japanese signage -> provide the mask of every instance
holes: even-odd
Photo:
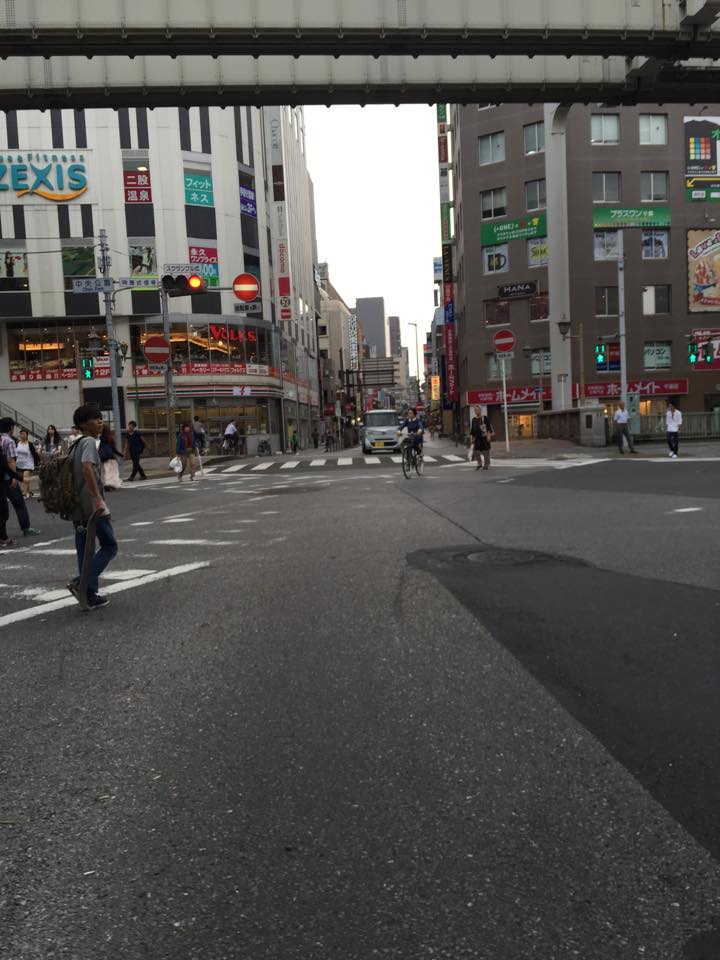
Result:
[[[201,245],[190,245],[188,249],[190,263],[198,266],[197,273],[207,280],[208,287],[215,287],[219,286],[219,270],[217,248]]]
[[[357,316],[351,313],[348,319],[348,339],[350,366],[351,370],[359,370],[359,354],[358,331]]]
[[[451,220],[451,204],[447,202],[443,202],[441,205],[441,240],[444,245],[451,242],[452,235]]]
[[[173,372],[177,375],[189,375],[202,376],[213,375],[228,376],[247,375],[267,377],[280,380],[280,375],[277,369],[266,365],[231,361],[218,363],[204,362],[178,363],[173,364]],[[139,362],[134,365],[134,375],[141,377],[161,376],[163,372],[158,365]]]
[[[455,325],[446,323],[443,328],[444,334],[446,373],[447,397],[448,401],[453,402],[457,400],[457,346]]]
[[[256,194],[254,189],[240,185],[240,191],[241,213],[252,217],[257,218],[257,213]]]
[[[442,279],[444,283],[449,285],[453,283],[453,251],[452,244],[444,244],[442,248]]]
[[[548,262],[548,249],[546,236],[536,239],[528,240],[527,244],[528,258],[528,266],[532,268],[537,267],[546,266]]]
[[[446,104],[437,104],[436,110],[437,112],[437,119],[438,123],[447,123],[447,108]]]
[[[431,375],[431,401],[440,401],[440,375]]]
[[[518,283],[506,284],[498,286],[498,296],[502,299],[517,299],[528,298],[537,293],[537,284],[534,282],[522,282]]]
[[[497,223],[485,224],[481,225],[481,244],[486,245],[493,245],[505,243],[517,239],[532,239],[538,237],[545,237],[547,233],[547,215],[543,213],[514,220]]]
[[[720,201],[720,117],[695,116],[684,118],[686,175],[685,179],[686,201]]]
[[[130,171],[126,170],[123,172],[125,201],[126,204],[135,203],[152,203],[151,179],[149,170],[145,171]]]
[[[442,282],[443,276],[443,269],[442,258],[433,258],[433,270],[434,282],[438,283]]]
[[[688,256],[688,282],[689,288],[688,309],[691,313],[720,311],[720,230],[689,230],[687,234]]]
[[[73,366],[51,368],[45,368],[20,372],[10,370],[10,381],[18,383],[31,382],[78,380],[78,370]],[[94,379],[103,379],[110,378],[109,356],[94,357],[93,369]]]
[[[4,202],[16,198],[28,199],[37,198],[58,202],[71,201],[85,194],[88,189],[88,173],[85,153],[40,150],[36,151],[16,152],[0,151],[0,199]]]
[[[291,292],[291,274],[290,253],[288,245],[289,228],[284,185],[283,115],[284,108],[277,106],[264,108],[265,137],[270,156],[273,184],[273,195],[271,231],[274,248],[274,268],[276,276],[275,296],[280,318],[286,321],[293,321],[293,302]]]
[[[654,380],[628,381],[627,389],[629,393],[637,393],[643,396],[674,396],[688,394],[688,379],[676,379],[674,380]],[[610,381],[585,384],[585,397],[601,400],[607,398],[618,398],[622,395],[620,381]],[[532,385],[517,387],[508,387],[506,393],[509,404],[528,403],[541,400],[541,391],[539,386]],[[489,388],[480,390],[471,390],[467,392],[467,405],[486,404],[503,404],[503,388]],[[549,402],[552,398],[552,386],[542,385],[542,399]],[[579,393],[578,385],[574,385],[573,396],[577,397]]]
[[[695,341],[701,348],[708,343],[712,343],[714,354],[714,360],[709,364],[705,362],[701,351],[701,361],[693,366],[693,371],[712,370],[720,370],[720,328],[709,328],[693,329],[692,334]]]
[[[641,227],[667,227],[671,226],[670,208],[666,206],[647,206],[649,207],[621,208],[595,207],[593,211],[593,226],[597,229],[607,228],[611,229]]]
[[[184,170],[184,179],[185,201],[185,205],[214,206],[213,180],[210,173],[202,171]]]

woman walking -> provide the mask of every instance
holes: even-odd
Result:
[[[9,509],[5,481],[6,477],[11,480],[19,480],[20,476],[17,472],[11,469],[0,445],[0,548],[14,547],[16,541],[8,537],[7,530],[7,523],[9,515]]]
[[[48,426],[45,438],[43,444],[43,453],[49,457],[54,458],[62,454],[62,440],[60,435],[55,426],[52,424]]]
[[[31,441],[27,430],[21,429],[19,432],[19,440],[16,445],[17,454],[16,463],[16,467],[18,474],[22,477],[23,491],[23,495],[25,499],[31,498],[32,494],[30,490],[30,480],[32,472],[37,468],[38,460],[36,449]]]
[[[99,441],[98,450],[101,465],[103,486],[107,489],[118,489],[121,485],[121,481],[118,462],[116,458],[122,458],[122,453],[116,449],[114,435],[107,423],[103,423]]]

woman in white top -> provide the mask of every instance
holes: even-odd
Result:
[[[17,453],[17,459],[16,468],[18,473],[22,475],[23,481],[23,491],[25,499],[29,499],[32,495],[30,491],[30,481],[31,473],[35,470],[37,458],[36,451],[32,442],[30,442],[27,430],[20,430],[20,439],[16,445]]]

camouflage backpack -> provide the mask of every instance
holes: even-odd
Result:
[[[70,520],[80,503],[79,494],[74,482],[74,455],[78,445],[74,445],[66,457],[58,457],[50,459],[40,467],[39,476],[40,498],[47,513],[59,515],[62,519]]]

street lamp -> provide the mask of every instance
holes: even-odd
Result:
[[[578,406],[582,406],[585,396],[584,335],[582,320],[578,325],[578,334],[574,335],[568,334],[571,327],[571,321],[563,314],[562,319],[557,322],[557,326],[563,340],[570,339],[579,341],[580,362],[580,393]]]

